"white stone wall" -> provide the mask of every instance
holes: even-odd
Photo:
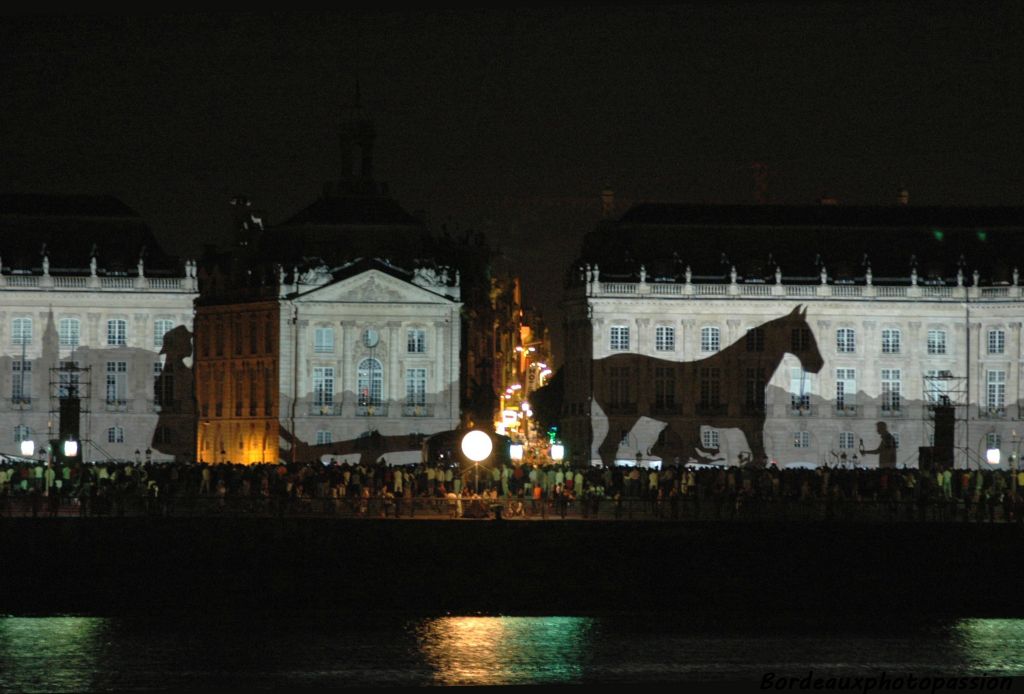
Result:
[[[61,277],[6,275],[0,290],[0,452],[19,454],[21,449],[15,438],[16,426],[28,426],[39,449],[58,435],[59,423],[55,373],[49,370],[62,361],[77,361],[91,370],[81,375],[84,391],[88,380],[88,399],[83,399],[80,429],[84,459],[134,459],[136,449],[143,455],[151,448],[153,460],[167,460],[173,457],[160,452],[153,439],[160,414],[154,406],[154,363],[164,361],[154,336],[155,320],[171,320],[173,329],[183,326],[191,336],[193,325],[193,302],[198,293],[194,277],[150,279],[141,283],[135,278]],[[22,358],[23,346],[14,342],[12,331],[13,320],[22,317],[32,318],[32,340],[24,346],[24,357],[31,362],[31,402],[20,405],[12,402],[13,362]],[[126,362],[124,405],[109,405],[106,401],[106,362]],[[63,318],[76,318],[81,322],[78,346],[60,345],[57,330]],[[107,320],[122,319],[127,323],[126,345],[116,346],[107,345]],[[121,428],[124,442],[107,440],[109,428]],[[178,382],[174,388],[191,394],[191,383]],[[186,367],[191,368],[191,354],[183,359]]]
[[[956,441],[958,466],[974,466],[983,458],[988,433],[1000,436],[1004,465],[1017,446],[1015,434],[1021,434],[1021,319],[1024,309],[1020,288],[942,288],[937,297],[921,287],[756,286],[759,295],[741,295],[739,285],[709,285],[703,293],[696,285],[668,285],[673,293],[654,293],[658,285],[592,283],[567,300],[568,325],[587,326],[592,330],[590,349],[593,360],[621,352],[610,349],[611,326],[629,327],[631,352],[676,361],[695,361],[710,355],[700,350],[701,327],[717,327],[721,332],[721,349],[745,337],[747,330],[791,312],[799,303],[807,307],[807,319],[825,363],[819,374],[811,376],[812,412],[799,414],[789,406],[790,370],[800,364],[790,353],[769,378],[764,440],[767,455],[781,465],[799,462],[835,464],[842,432],[852,432],[855,446],[862,438],[868,450],[878,445],[876,422],[883,421],[899,439],[898,464],[917,466],[918,446],[928,446],[933,429],[925,403],[924,376],[929,369],[951,371],[955,399],[971,406],[957,408]],[[652,447],[664,423],[646,417],[637,422],[617,456],[628,461]],[[903,407],[897,417],[880,409],[882,370],[900,369]],[[856,413],[835,411],[836,369],[856,369]],[[992,413],[986,405],[986,377],[993,370],[1005,372],[1005,407]],[[597,447],[608,428],[606,416],[591,402],[589,416],[593,437],[589,459],[598,463]],[[724,460],[734,465],[740,452],[748,449],[738,432],[722,431],[719,436]],[[673,352],[655,351],[655,330],[660,324],[676,330],[676,348]],[[854,353],[840,353],[837,347],[836,330],[851,327],[857,336]],[[930,328],[946,331],[946,354],[928,354],[927,338]],[[881,336],[884,329],[899,329],[902,340],[899,353],[883,353]],[[994,328],[1006,332],[1003,354],[988,353],[988,332]],[[803,430],[810,434],[810,448],[796,448],[794,435]],[[587,390],[586,370],[577,364],[575,376]],[[580,417],[568,417],[567,426],[580,430]],[[876,466],[877,456],[865,456],[860,462]]]

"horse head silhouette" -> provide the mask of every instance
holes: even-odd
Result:
[[[726,348],[704,359],[687,362],[675,362],[637,354],[618,354],[594,361],[594,399],[608,418],[608,432],[597,448],[606,467],[614,463],[620,440],[613,432],[629,432],[641,416],[666,423],[665,431],[651,452],[667,460],[677,457],[684,462],[696,455],[699,459],[716,450],[703,445],[700,434],[702,426],[740,429],[745,435],[755,461],[764,458],[763,438],[766,386],[788,352],[796,357],[805,371],[818,374],[825,363],[807,321],[805,307],[798,305],[790,313],[757,326]]]

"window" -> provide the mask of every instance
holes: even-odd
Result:
[[[849,368],[836,369],[836,393],[835,406],[837,411],[847,411],[855,409],[857,388],[856,383],[856,374],[855,369]]]
[[[718,368],[701,368],[700,373],[699,384],[700,400],[697,407],[702,410],[716,410],[720,407],[721,397],[721,370]]]
[[[990,411],[998,411],[1003,409],[1005,404],[1006,372],[1002,370],[988,370],[986,381],[986,404]]]
[[[318,430],[316,433],[316,445],[326,445],[332,443],[332,435],[330,431]]]
[[[946,332],[943,330],[929,330],[927,334],[927,353],[930,355],[943,355],[947,353]]]
[[[171,368],[165,368],[161,362],[158,361],[153,363],[153,368],[152,373],[154,381],[154,405],[161,407],[169,406],[173,401],[173,372]]]
[[[709,428],[702,428],[701,434],[702,446],[706,449],[718,449],[720,445],[719,431]]]
[[[856,348],[856,343],[855,330],[848,328],[841,328],[836,331],[837,351],[840,353],[854,353]]]
[[[107,344],[113,346],[119,346],[126,345],[127,321],[123,319],[113,319],[107,321]]]
[[[274,324],[272,318],[268,317],[264,325],[264,354],[272,354],[274,351]]]
[[[225,390],[225,371],[223,367],[217,367],[214,373],[214,392],[215,416],[220,417],[223,413],[223,406]]]
[[[274,373],[270,367],[264,367],[264,373],[264,415],[269,416],[273,414],[274,396],[276,386],[272,377]]]
[[[998,329],[988,331],[988,354],[1003,354],[1005,350],[1005,331]]]
[[[333,367],[313,367],[313,390],[314,404],[318,406],[328,406],[333,405],[334,397],[334,383],[335,379]]]
[[[168,319],[158,319],[154,321],[154,346],[157,350],[161,350],[164,345],[164,340],[167,333],[170,332],[173,327],[173,321]]]
[[[32,343],[32,318],[15,318],[12,323],[12,343],[16,345],[27,345]]]
[[[123,361],[112,361],[106,363],[106,400],[107,404],[121,404],[126,403],[127,362]]]
[[[15,425],[14,434],[14,440],[16,444],[27,440],[32,440],[32,434],[31,430],[27,425]]]
[[[248,411],[250,418],[257,415],[259,395],[259,375],[260,369],[258,364],[249,368],[248,373],[249,379],[248,390],[249,400]]]
[[[622,408],[631,404],[630,397],[630,367],[609,367],[609,397],[608,402],[610,408]]]
[[[717,352],[720,348],[720,329],[717,327],[705,327],[701,329],[701,352]]]
[[[851,432],[841,432],[839,435],[839,449],[844,450],[850,450],[854,448],[854,434]]]
[[[357,382],[358,402],[359,406],[378,406],[382,404],[383,386],[383,369],[381,364],[378,360],[369,358],[361,361],[358,366],[357,373]]]
[[[107,428],[107,443],[124,443],[124,432],[123,428],[119,426]]]
[[[332,327],[316,327],[314,334],[314,351],[318,353],[332,353],[334,350],[334,331]]]
[[[232,334],[231,338],[234,355],[241,355],[243,351],[242,338],[242,327],[240,318],[236,317],[232,322]]]
[[[656,351],[675,351],[675,331],[673,327],[669,326],[656,326],[655,331],[655,347]]]
[[[407,351],[410,353],[426,353],[426,337],[425,330],[421,329],[409,329],[407,332]]]
[[[754,328],[747,331],[746,338],[746,352],[763,352],[765,343],[764,332],[763,328]]]
[[[244,373],[243,368],[238,368],[233,371],[233,394],[234,412],[236,417],[242,417],[243,401]]]
[[[791,408],[795,410],[800,410],[809,411],[811,404],[811,378],[809,373],[798,367],[791,369],[790,389],[791,401]]]
[[[804,449],[810,448],[810,433],[806,431],[794,432],[793,444],[795,448]]]
[[[881,375],[882,397],[882,408],[883,412],[899,412],[901,409],[901,369],[881,369]]]
[[[80,396],[80,366],[78,362],[74,361],[60,361],[58,372],[58,398],[62,400],[67,398]]]
[[[1001,449],[1001,438],[999,434],[995,432],[989,432],[986,436],[986,449]]]
[[[763,369],[753,368],[746,368],[745,391],[745,407],[750,412],[763,412],[765,408],[765,396],[766,384],[765,373]]]
[[[795,354],[806,352],[811,350],[813,344],[811,331],[807,328],[794,328],[791,332],[791,352]]]
[[[610,350],[629,350],[629,326],[611,326],[610,331]]]
[[[406,405],[411,406],[424,406],[426,403],[426,368],[410,368],[406,370]]]
[[[76,318],[63,318],[59,321],[58,328],[59,345],[63,347],[78,347],[80,343],[80,321]]]
[[[223,322],[224,320],[223,316],[218,316],[215,320],[214,332],[215,340],[215,356],[224,356],[225,339],[224,326]]]
[[[259,334],[258,333],[258,322],[254,317],[249,320],[248,334],[249,340],[249,352],[252,356],[258,353]]]
[[[893,437],[894,448],[897,449],[900,447],[900,440],[901,436],[899,432],[890,432]]]
[[[655,408],[661,410],[669,410],[675,408],[675,367],[655,367],[654,372],[655,402]]]
[[[898,354],[901,350],[901,332],[897,329],[882,329],[882,352],[886,354]]]
[[[925,400],[928,404],[944,405],[949,404],[948,390],[949,388],[949,378],[942,378],[942,374],[947,373],[940,370],[931,369],[925,371],[925,386],[924,390]]]
[[[27,360],[15,359],[12,363],[12,383],[11,398],[13,403],[31,403],[32,378],[32,363]]]

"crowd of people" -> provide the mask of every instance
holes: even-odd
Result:
[[[795,512],[839,518],[869,506],[885,518],[1004,520],[1024,521],[1024,471],[948,469],[944,470],[835,468],[789,469],[770,467],[699,467],[674,465],[655,470],[638,466],[577,468],[560,464],[517,464],[462,468],[437,464],[389,465],[383,459],[374,464],[333,463],[243,464],[97,462],[71,465],[22,462],[0,463],[0,513],[9,512],[14,502],[27,503],[33,515],[57,515],[63,505],[74,505],[80,515],[123,515],[127,510],[172,515],[177,507],[197,500],[211,501],[214,510],[242,502],[258,502],[269,508],[284,510],[301,504],[325,510],[349,509],[356,515],[404,515],[419,506],[456,516],[487,516],[499,507],[506,517],[574,514],[620,518],[637,514],[666,518],[741,518]]]

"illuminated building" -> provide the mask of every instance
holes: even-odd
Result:
[[[456,428],[460,416],[461,276],[423,223],[406,212],[372,176],[373,126],[358,108],[341,127],[342,165],[340,179],[326,186],[321,197],[280,224],[269,227],[244,199],[236,199],[235,246],[226,253],[209,255],[202,264],[203,295],[197,306],[197,400],[200,409],[196,458],[210,462],[295,461],[384,457],[388,462],[419,462],[422,437]]]
[[[1019,445],[1024,292],[1018,270],[1024,248],[1024,208],[952,208],[908,206],[905,199],[891,207],[638,205],[617,220],[604,221],[586,238],[567,293],[566,385],[562,432],[578,462],[674,460],[733,464],[760,453],[779,464],[878,464],[879,456],[859,452],[878,448],[881,428],[891,432],[898,447],[897,465],[917,466],[921,447],[936,445],[936,405],[951,406],[956,466],[983,467],[986,447],[1003,448],[1003,466]],[[823,361],[817,371],[815,348]]]
[[[46,440],[58,438],[62,427],[77,432],[82,458],[133,460],[148,455],[152,460],[189,459],[194,448],[194,417],[191,374],[193,301],[198,293],[194,265],[164,254],[148,227],[135,212],[113,197],[100,196],[0,195],[0,232],[3,236],[0,323],[0,451],[17,453],[21,440],[34,440],[36,451],[44,451]]]

